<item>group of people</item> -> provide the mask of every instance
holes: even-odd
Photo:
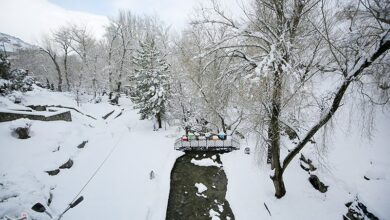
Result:
[[[219,132],[218,134],[214,133],[201,133],[195,132],[193,133],[189,133],[186,135],[182,136],[181,140],[183,141],[200,140],[225,140],[227,139],[227,135],[223,132]]]

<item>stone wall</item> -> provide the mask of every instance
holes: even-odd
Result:
[[[55,121],[59,120],[66,121],[72,121],[71,115],[70,111],[66,111],[61,113],[52,115],[50,116],[38,115],[22,113],[16,113],[4,112],[0,112],[0,122],[3,122],[15,120],[22,118],[26,118],[31,120],[50,121]]]

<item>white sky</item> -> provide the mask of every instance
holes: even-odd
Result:
[[[60,26],[70,22],[85,25],[98,37],[102,36],[104,32],[104,26],[108,24],[108,16],[114,17],[119,9],[129,9],[133,12],[139,15],[148,14],[156,14],[168,25],[172,25],[173,30],[179,30],[183,28],[188,21],[189,14],[193,11],[193,6],[198,6],[200,2],[205,3],[209,0],[49,0],[1,0],[0,9],[0,32],[16,36],[29,43],[38,44],[44,34],[46,34]],[[222,0],[224,4],[233,5],[237,0]]]

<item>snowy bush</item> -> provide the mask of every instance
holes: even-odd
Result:
[[[3,79],[0,80],[0,94],[7,94],[11,92],[12,91],[19,91],[24,92],[31,91],[33,90],[33,86],[35,83],[35,79],[31,76],[28,75],[28,71],[23,69],[16,69],[9,72],[7,74],[3,74],[2,77]]]
[[[7,94],[11,92],[12,91],[19,91],[24,92],[33,90],[33,84],[35,84],[35,79],[31,76],[29,76],[29,72],[28,70],[20,69],[15,69],[11,71],[10,70],[11,63],[4,57],[0,54],[0,94]]]

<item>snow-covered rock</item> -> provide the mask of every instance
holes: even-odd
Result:
[[[213,166],[220,167],[223,165],[221,164],[220,164],[214,161],[213,159],[209,158],[203,158],[205,159],[195,160],[197,159],[192,159],[191,162],[192,163],[198,166]]]
[[[202,193],[208,189],[203,183],[195,183],[195,187],[197,188],[198,193]]]

